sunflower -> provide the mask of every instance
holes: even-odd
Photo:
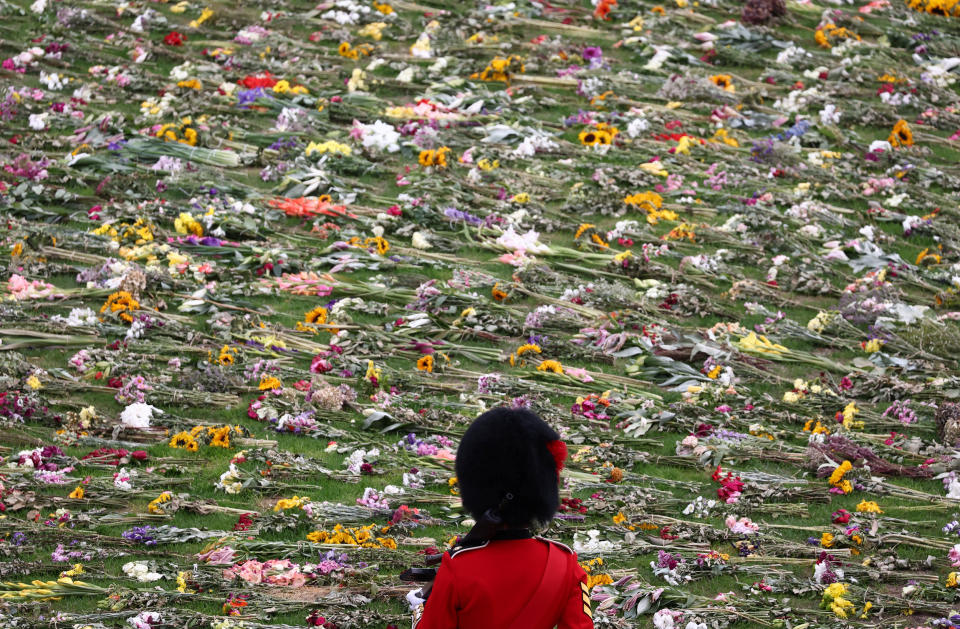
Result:
[[[711,75],[709,79],[712,83],[723,90],[731,93],[735,92],[735,87],[733,83],[731,75],[725,74]]]
[[[305,314],[305,322],[311,324],[322,325],[326,323],[328,315],[328,310],[322,306],[318,306]]]
[[[234,364],[235,360],[233,354],[230,352],[234,352],[238,350],[232,350],[228,345],[224,345],[221,349],[218,357],[218,361],[220,365],[226,366]]]
[[[194,452],[196,448],[196,442],[190,433],[183,431],[173,436],[170,441],[169,446],[176,449],[189,449],[190,444],[194,444]]]
[[[198,442],[194,441],[189,441],[186,446],[185,449],[190,452],[196,452],[199,450],[199,446]]]
[[[390,246],[387,240],[378,236],[365,239],[363,244],[368,247],[372,245],[376,246],[377,253],[382,256],[389,252]]]
[[[491,292],[493,298],[497,301],[503,301],[507,299],[508,293],[499,288],[499,282],[492,287]]]
[[[82,486],[78,486],[69,494],[68,498],[75,499],[79,500],[84,498],[85,492],[84,488]]]
[[[562,365],[559,361],[553,360],[544,360],[538,365],[537,370],[547,372],[545,371],[550,371],[556,374],[563,374],[563,369]]]
[[[597,144],[599,139],[596,131],[592,130],[585,130],[579,133],[579,139],[583,145],[588,146],[593,146]]]
[[[606,130],[597,130],[597,143],[601,145],[611,145],[614,135],[610,131]]]
[[[520,346],[516,351],[516,356],[521,356],[526,353],[533,352],[538,354],[542,353],[542,349],[537,345],[532,343],[528,343]]]
[[[229,438],[231,430],[230,426],[223,426],[223,427],[214,431],[212,438],[209,444],[211,447],[230,448],[230,440]]]
[[[894,147],[903,146],[912,146],[914,142],[913,136],[908,124],[905,120],[901,119],[900,118],[894,126],[888,138],[888,142]]]
[[[578,228],[574,236],[574,240],[578,240],[583,234],[587,230],[591,228],[595,227],[595,225],[587,223],[582,223]]]
[[[356,59],[359,57],[357,51],[351,49],[351,46],[349,42],[342,42],[338,48],[338,53],[342,56],[347,58]]]
[[[417,361],[416,366],[418,370],[427,372],[432,374],[434,363],[434,358],[430,355],[424,355]]]
[[[434,165],[434,158],[435,152],[432,150],[421,150],[418,157],[418,162],[421,166],[425,167],[429,167]]]

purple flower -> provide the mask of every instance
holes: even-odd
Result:
[[[241,107],[254,103],[259,98],[272,98],[272,96],[261,87],[257,87],[249,90],[240,90],[237,92],[238,100],[237,105]]]
[[[444,215],[452,221],[462,221],[472,225],[479,225],[483,223],[483,220],[465,211],[459,210],[453,207],[451,207],[444,210]]]
[[[588,62],[591,69],[595,69],[599,67],[603,64],[603,53],[601,47],[591,46],[585,48],[582,52],[583,59]]]

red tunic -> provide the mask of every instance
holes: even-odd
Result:
[[[587,575],[578,563],[576,554],[564,545],[541,538],[495,540],[478,547],[466,548],[444,555],[431,592],[422,610],[422,616],[414,622],[413,629],[498,629],[510,627],[538,590],[547,564],[548,544],[553,544],[552,553],[560,553],[562,561],[556,562],[566,573],[558,580],[560,591],[545,593],[531,604],[542,609],[541,617],[553,620],[538,626],[530,626],[523,629],[593,629],[593,624],[589,596],[586,589]]]

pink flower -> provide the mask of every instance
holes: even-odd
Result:
[[[953,567],[960,567],[960,544],[955,544],[953,548],[948,552],[948,557]]]
[[[247,583],[258,584],[262,582],[263,578],[262,570],[263,564],[255,560],[248,560],[241,565],[235,575],[238,576]],[[225,577],[227,572],[230,572],[225,570]],[[231,570],[237,570],[236,566],[235,568]]]
[[[569,367],[564,367],[564,373],[580,380],[585,383],[593,382],[594,380],[587,372],[587,370],[583,368]]]
[[[228,546],[218,548],[195,555],[200,561],[215,565],[228,565],[233,563],[233,559],[235,555],[235,551]],[[230,571],[226,570],[225,573]]]

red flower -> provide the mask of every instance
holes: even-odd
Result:
[[[176,31],[172,31],[166,35],[163,40],[166,45],[173,46],[181,46],[187,40],[186,36]]]
[[[143,461],[147,460],[149,456],[147,452],[143,450],[136,450],[131,453],[132,458],[139,461]]]
[[[844,509],[840,509],[832,514],[832,522],[835,524],[845,524],[849,522],[851,518],[851,514]]]
[[[272,88],[279,82],[268,72],[263,72],[255,75],[248,75],[238,83],[248,89],[263,88]]]

